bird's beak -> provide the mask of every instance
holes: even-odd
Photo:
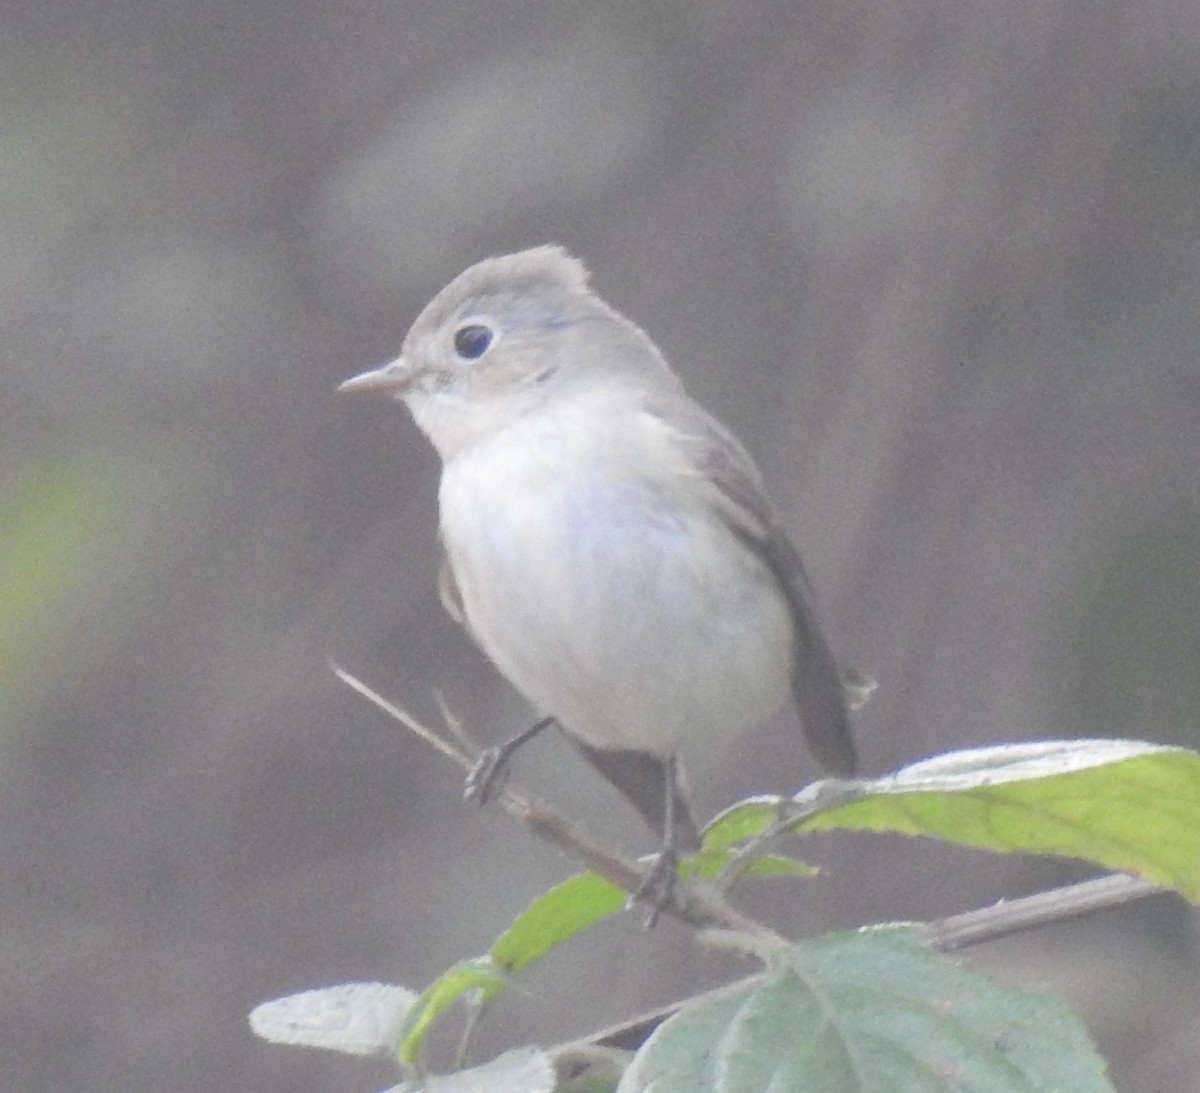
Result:
[[[391,362],[355,375],[338,386],[336,392],[341,393],[376,392],[401,397],[422,377],[423,371],[413,367],[402,357]]]

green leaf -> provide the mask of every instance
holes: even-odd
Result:
[[[775,796],[758,796],[745,799],[730,807],[713,820],[704,831],[704,848],[723,849],[731,848],[762,833],[768,826],[780,816],[780,808],[786,804],[786,799]]]
[[[559,1080],[555,1093],[615,1093],[620,1079],[633,1057],[633,1053],[629,1051],[579,1044],[557,1051],[553,1057]]]
[[[710,880],[717,878],[736,855],[730,849],[710,849],[706,846],[704,850],[684,860],[680,865],[679,874],[686,879],[695,878]],[[746,875],[756,877],[803,876],[813,876],[820,872],[817,868],[787,856],[773,853],[764,855],[753,862],[748,869]]]
[[[862,796],[809,817],[794,828],[799,832],[840,829],[886,831],[934,837],[978,848],[1069,856],[1138,875],[1200,902],[1200,754],[1183,749],[1120,740],[1086,740],[1001,746],[951,753],[907,767],[890,776],[863,784]]]
[[[777,953],[766,977],[685,1008],[660,1026],[642,1048],[618,1085],[618,1093],[786,1093],[1051,1093],[1114,1093],[1080,1023],[1058,1002],[1045,996],[999,985],[923,948],[910,928],[889,928],[816,939]]]
[[[8,702],[37,674],[63,670],[63,652],[76,637],[77,597],[107,566],[129,516],[130,500],[120,466],[96,453],[85,459],[48,461],[10,469],[17,489],[10,488],[8,476],[1,482],[0,503],[0,701]]]
[[[510,973],[522,971],[541,959],[556,946],[622,911],[628,902],[628,893],[592,872],[572,876],[534,901],[493,944],[489,955],[496,967]],[[721,872],[733,856],[730,851],[706,849],[682,861],[679,871],[683,878],[713,879]],[[768,855],[755,862],[747,874],[759,877],[809,875],[815,872],[813,868],[782,855]]]
[[[588,872],[571,877],[534,901],[493,944],[489,955],[496,966],[512,973],[523,970],[544,956],[557,945],[622,910],[628,898],[624,890],[593,873]]]
[[[398,1057],[401,1062],[420,1069],[420,1054],[425,1036],[437,1018],[467,992],[477,992],[478,1000],[482,1005],[508,987],[508,979],[487,957],[458,962],[422,991],[409,1010],[401,1030]]]

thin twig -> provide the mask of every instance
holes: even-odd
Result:
[[[477,762],[481,751],[480,747],[467,731],[461,720],[453,713],[441,691],[434,691],[434,698],[440,714],[447,729],[455,739],[464,752],[472,757],[472,763]]]
[[[775,801],[776,819],[761,832],[747,840],[736,852],[715,882],[720,891],[728,892],[760,858],[771,852],[775,846],[794,833],[794,828],[801,822],[811,816],[860,798],[863,794],[863,783],[854,780],[828,778],[812,783],[793,797],[780,797]]]
[[[1083,915],[1092,911],[1113,907],[1165,891],[1144,879],[1121,873],[1116,873],[1013,900],[1003,900],[993,905],[928,923],[924,928],[925,939],[932,948],[946,952],[997,939],[1025,930]]]
[[[538,836],[554,845],[611,883],[631,893],[637,892],[646,879],[650,865],[626,858],[600,842],[548,804],[511,782],[507,782],[495,799],[499,806]],[[722,928],[773,939],[777,937],[769,928],[739,912],[725,902],[713,886],[694,882],[675,884],[662,911],[696,927]],[[331,665],[338,678],[467,772],[472,770],[479,748],[445,706],[439,701],[448,729],[460,744],[456,746],[339,666]]]
[[[474,764],[473,758],[456,748],[424,725],[402,708],[386,699],[350,673],[332,662],[329,666],[341,681],[416,734],[423,740],[466,771],[470,771]]]

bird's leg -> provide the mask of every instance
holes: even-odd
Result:
[[[675,755],[670,755],[663,762],[664,791],[663,840],[659,854],[645,879],[631,895],[629,903],[642,902],[648,904],[650,909],[645,924],[647,929],[653,928],[661,912],[669,903],[678,879],[678,829],[676,812],[677,778],[677,765]]]
[[[506,767],[514,752],[544,729],[557,722],[552,715],[541,719],[509,740],[498,746],[486,748],[481,751],[475,765],[467,777],[464,790],[464,799],[477,801],[481,805],[487,803],[502,785],[506,776]]]

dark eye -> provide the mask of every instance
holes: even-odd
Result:
[[[479,358],[487,351],[493,340],[493,333],[489,327],[479,324],[471,324],[459,328],[454,334],[454,347],[456,352],[462,359],[475,360]]]

